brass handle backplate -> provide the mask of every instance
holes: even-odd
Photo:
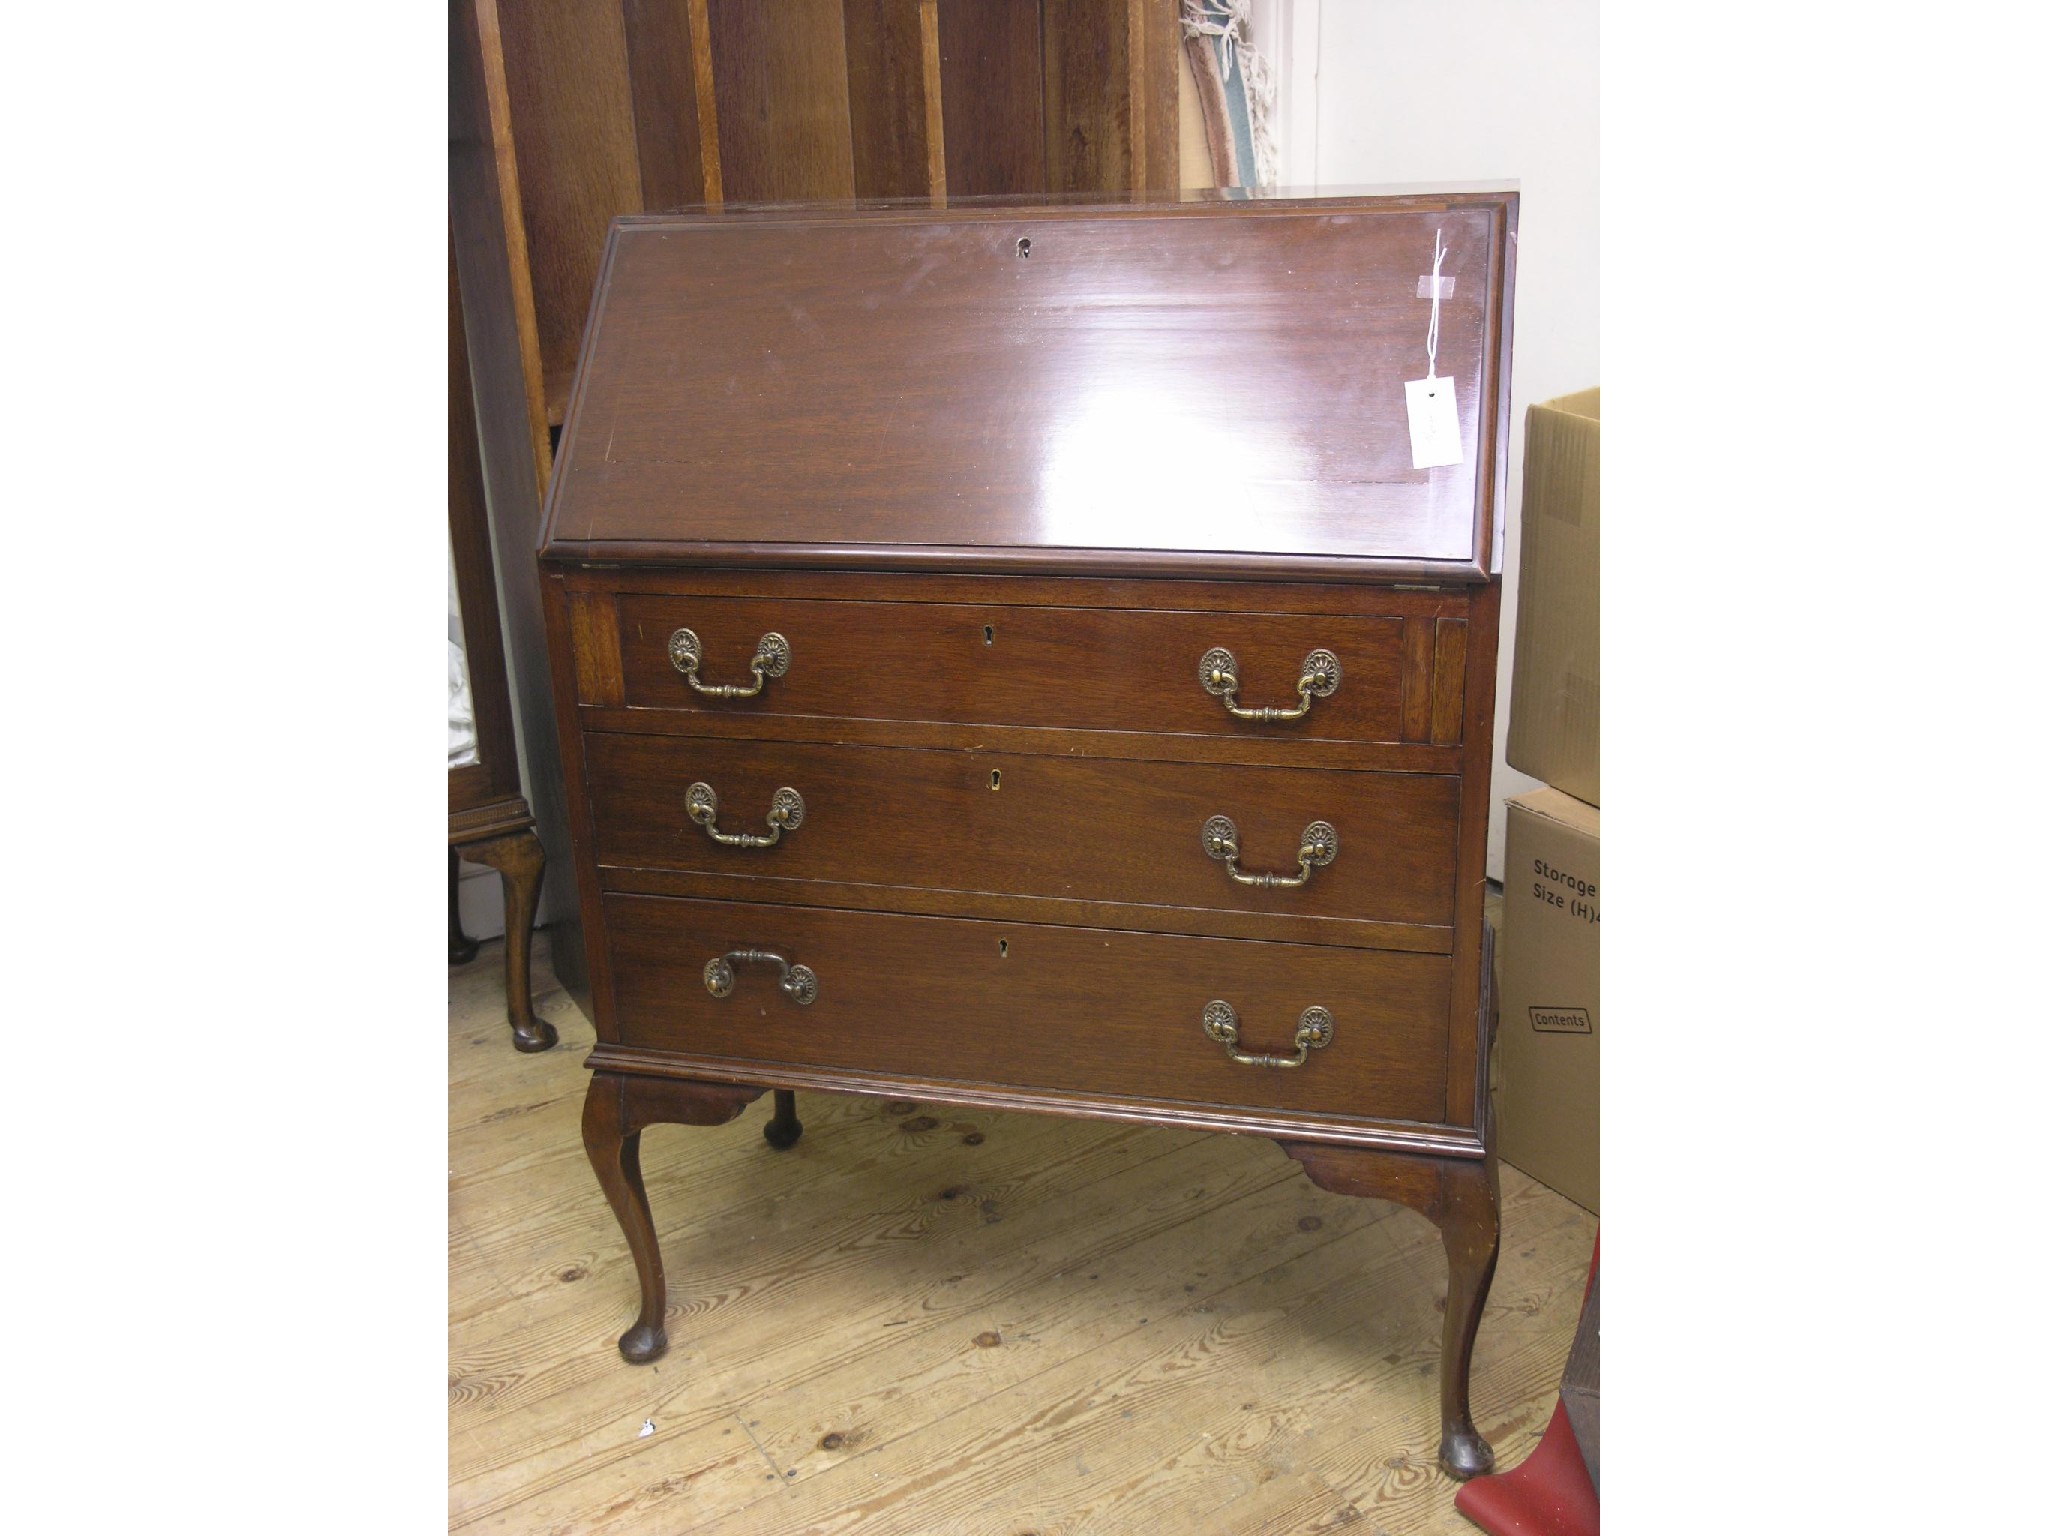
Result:
[[[779,678],[787,671],[791,655],[789,643],[781,634],[770,631],[759,639],[749,666],[754,679],[751,685],[709,685],[700,681],[697,674],[702,658],[702,645],[694,630],[679,627],[669,638],[668,652],[671,662],[695,691],[708,697],[723,699],[751,698],[760,695],[768,678]]]
[[[1303,830],[1298,851],[1298,872],[1292,875],[1263,873],[1247,874],[1238,867],[1239,849],[1237,831],[1231,818],[1218,814],[1204,822],[1202,833],[1203,846],[1209,856],[1225,863],[1232,881],[1260,888],[1294,888],[1307,884],[1314,870],[1331,864],[1339,851],[1337,833],[1332,825],[1322,820],[1313,821]]]
[[[1238,1019],[1233,1006],[1224,1000],[1212,1000],[1203,1008],[1202,1029],[1207,1037],[1221,1044],[1232,1061],[1251,1066],[1279,1068],[1298,1068],[1306,1062],[1309,1050],[1327,1046],[1333,1037],[1334,1022],[1329,1010],[1319,1005],[1308,1006],[1300,1015],[1294,1037],[1294,1054],[1290,1057],[1251,1054],[1240,1050]]]
[[[766,834],[721,831],[717,826],[718,799],[710,784],[699,781],[690,785],[686,792],[686,810],[691,820],[703,827],[710,838],[721,845],[744,848],[765,848],[777,843],[785,829],[794,830],[801,825],[805,814],[804,800],[795,789],[785,786],[774,792],[766,819],[770,829]]]
[[[705,986],[712,996],[722,999],[730,995],[735,987],[734,965],[740,963],[774,964],[781,972],[777,984],[780,991],[801,1006],[808,1006],[816,999],[818,988],[817,976],[810,968],[801,964],[792,965],[780,955],[764,950],[740,949],[706,962],[703,973]]]
[[[1332,696],[1341,682],[1341,666],[1334,652],[1317,647],[1304,658],[1297,684],[1298,705],[1291,707],[1270,706],[1247,708],[1238,704],[1239,672],[1236,660],[1231,651],[1218,646],[1206,652],[1200,660],[1198,674],[1201,685],[1207,693],[1222,699],[1228,712],[1236,718],[1258,721],[1289,721],[1307,716],[1315,698]]]

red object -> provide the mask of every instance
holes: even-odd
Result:
[[[1563,1405],[1560,1401],[1535,1451],[1512,1471],[1472,1479],[1461,1487],[1455,1499],[1456,1508],[1491,1536],[1598,1536],[1600,1506]]]
[[[1597,1536],[1599,1529],[1599,1501],[1564,1405],[1560,1399],[1535,1451],[1512,1471],[1475,1478],[1464,1484],[1456,1495],[1455,1508],[1491,1536]],[[1589,1271],[1588,1292],[1598,1265],[1598,1234]]]

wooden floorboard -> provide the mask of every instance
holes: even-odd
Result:
[[[805,1138],[787,1154],[762,1142],[766,1098],[724,1128],[655,1127],[645,1135],[644,1168],[669,1274],[669,1355],[650,1367],[626,1366],[613,1343],[638,1306],[631,1260],[581,1152],[579,1122],[591,1028],[552,977],[544,935],[535,955],[538,1002],[562,1043],[539,1057],[514,1053],[504,1019],[501,944],[450,974],[449,1439],[451,1529],[602,1536],[957,1533],[968,1536],[1344,1531],[1402,1536],[1470,1531],[1451,1506],[1456,1485],[1434,1468],[1436,1359],[1446,1272],[1436,1231],[1412,1211],[1318,1192],[1273,1145],[1252,1139],[824,1094],[799,1095]],[[1473,1367],[1473,1413],[1505,1466],[1526,1455],[1547,1422],[1576,1319],[1595,1220],[1550,1190],[1503,1166],[1503,1248]]]

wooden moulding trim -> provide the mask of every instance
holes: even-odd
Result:
[[[1485,1073],[1477,1052],[1485,1021],[1480,1020],[1487,836],[1489,818],[1500,584],[1497,579],[1475,595],[1465,646],[1462,732],[1467,770],[1461,783],[1456,888],[1454,894],[1451,1011],[1445,1119],[1477,1129],[1482,1125],[1480,1095]]]
[[[1200,763],[1400,774],[1458,775],[1463,759],[1460,748],[1410,743],[1351,742],[1329,738],[1254,738],[1249,736],[1153,733],[958,722],[909,721],[848,716],[721,713],[683,707],[586,705],[580,711],[583,728],[594,732],[839,745],[858,745],[1058,757],[1082,753],[1102,760]]]
[[[533,827],[534,820],[523,797],[515,795],[450,813],[450,844],[471,843]]]
[[[1495,1145],[1495,1108],[1492,1095],[1494,1076],[1494,1048],[1499,1032],[1499,1000],[1496,982],[1498,934],[1493,925],[1482,918],[1480,954],[1481,975],[1479,985],[1477,1047],[1474,1069],[1476,1082],[1474,1123],[1482,1142],[1490,1147]]]
[[[1284,1140],[1317,1142],[1446,1157],[1480,1159],[1486,1153],[1474,1132],[1454,1127],[1385,1122],[1352,1122],[1296,1116],[1257,1109],[1106,1098],[1014,1087],[913,1079],[849,1070],[821,1070],[772,1063],[684,1057],[610,1044],[597,1044],[584,1064],[593,1071],[677,1079],[873,1095],[982,1108],[1048,1113],[1078,1118],[1116,1120],[1176,1128],[1237,1133]]]
[[[595,857],[596,831],[585,781],[583,733],[579,730],[573,701],[577,675],[570,651],[572,642],[568,598],[561,579],[541,572],[541,608],[547,636],[547,660],[552,676],[552,695],[566,810],[593,1020],[600,1039],[616,1038],[615,1010],[610,977],[609,945]]]
[[[1188,201],[1127,200],[1124,193],[1100,196],[1087,193],[1029,193],[1016,197],[953,203],[948,210],[949,220],[963,222],[1001,221],[1024,217],[1053,220],[1117,217],[1237,217],[1243,205],[1240,201],[1220,201],[1194,194]],[[866,223],[927,223],[930,207],[921,199],[909,200],[853,200],[801,205],[760,205],[729,210],[716,222],[687,211],[623,215],[615,222],[621,228],[806,224],[851,217]],[[1499,209],[1513,203],[1518,194],[1506,191],[1256,198],[1255,205],[1263,216],[1328,217],[1360,212],[1442,212],[1473,208]]]
[[[871,913],[884,916],[917,916],[1216,939],[1447,956],[1452,952],[1452,929],[1448,926],[1289,913],[1261,913],[1222,908],[1196,908],[928,887],[924,888],[674,869],[669,870],[598,864],[597,878],[604,892]]]
[[[1007,607],[1079,607],[1224,614],[1234,617],[1257,613],[1430,619],[1467,616],[1471,588],[1377,582],[1251,584],[1221,579],[1175,580],[1152,577],[1056,577],[1020,572],[953,575],[945,572],[898,573],[883,584],[871,574],[829,571],[733,570],[716,564],[583,567],[552,558],[546,562],[568,590],[687,598],[713,596],[822,601],[929,603]]]
[[[1481,432],[1476,443],[1474,545],[1473,558],[1481,573],[1497,575],[1493,559],[1494,531],[1500,520],[1499,506],[1505,494],[1505,412],[1500,410],[1507,386],[1507,336],[1501,284],[1512,277],[1512,260],[1505,248],[1513,230],[1513,200],[1506,200],[1490,212],[1490,254],[1483,350],[1488,366],[1478,402],[1480,423],[1495,422],[1495,433]]]
[[[1477,586],[1488,580],[1483,557],[1463,560],[1343,555],[1256,554],[1228,551],[1097,549],[1044,546],[846,545],[665,540],[635,541],[579,541],[560,538],[554,531],[554,499],[551,494],[544,559],[589,565],[617,562],[621,564],[712,565],[733,568],[827,569],[888,573],[1021,573],[1090,576],[1152,576],[1220,580],[1456,583]],[[583,355],[589,356],[592,337],[586,334]]]
[[[1494,438],[1488,447],[1491,484],[1482,496],[1488,542],[1474,552],[1481,566],[1497,577],[1504,574],[1504,560],[1494,557],[1504,538],[1505,518],[1500,509],[1507,503],[1508,449],[1513,407],[1508,393],[1511,380],[1515,274],[1517,259],[1519,197],[1507,197],[1497,215],[1495,292],[1501,296],[1490,348],[1494,359],[1490,384],[1493,392],[1482,404],[1482,420],[1491,419],[1496,423]]]

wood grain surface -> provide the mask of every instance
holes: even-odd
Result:
[[[1142,165],[1142,153],[1134,157],[1130,43],[1133,11],[1142,15],[1142,5],[1103,5],[1097,0],[1042,0],[1047,189],[1055,192],[1130,187],[1133,159]]]
[[[631,83],[631,106],[640,181],[640,207],[657,211],[718,200],[707,196],[700,126],[701,116],[689,7],[685,0],[620,0]]]
[[[753,0],[708,0],[710,57],[718,106],[717,125],[723,196],[728,200],[766,202],[850,199],[855,191],[853,148],[849,124],[847,40],[841,0],[783,0],[770,7]]]
[[[979,0],[966,6],[951,0],[937,8],[937,16],[946,191],[951,198],[1002,194],[1046,186],[1041,25],[1038,0]]]
[[[498,0],[508,84],[516,110],[522,216],[531,260],[541,363],[554,420],[572,375],[609,222],[616,214],[639,211],[641,188],[626,30],[620,0]]]
[[[708,1059],[744,1076],[748,1062],[795,1065],[1031,1088],[1427,1123],[1443,1119],[1449,961],[1444,957],[1329,948],[611,894],[604,898],[622,1045]],[[1291,1055],[1297,1018],[1313,1004],[1332,1011],[1335,1037],[1297,1069],[1256,1068],[1234,1062],[1201,1031],[1203,1008],[1214,998],[1235,1008],[1247,1053]],[[742,950],[769,950],[816,973],[816,1000],[801,1006],[777,990],[773,965],[738,964],[731,994],[714,997],[702,981],[706,962]]]
[[[1222,608],[1197,612],[724,598],[694,596],[622,598],[617,645],[627,705],[739,716],[786,714],[1205,734],[1264,740],[1402,740],[1403,685],[1401,617],[1324,617]],[[1201,685],[1199,662],[1214,647],[1228,648],[1238,664],[1240,708],[1299,707],[1297,684],[1310,651],[1330,649],[1343,669],[1336,689],[1298,721],[1242,721]],[[753,700],[715,700],[695,691],[669,658],[669,639],[687,626],[704,647],[697,678],[704,684],[750,684],[749,661],[762,634],[773,631],[790,642],[791,665]]]
[[[1334,1528],[1429,1536],[1470,1530],[1451,1506],[1457,1485],[1435,1469],[1434,1377],[1445,1269],[1436,1233],[1421,1217],[1389,1204],[1321,1193],[1269,1142],[1188,1132],[802,1093],[805,1139],[784,1155],[763,1145],[766,1100],[717,1130],[659,1126],[645,1133],[643,1165],[669,1272],[669,1356],[643,1369],[621,1365],[612,1342],[636,1305],[633,1265],[577,1141],[591,1028],[551,980],[543,937],[536,954],[540,1009],[560,1029],[564,1048],[531,1058],[505,1051],[496,946],[450,976],[449,1517],[453,1529],[776,1536],[791,1532],[1199,1531],[1224,1536]],[[1576,1321],[1594,1218],[1509,1168],[1503,1168],[1503,1247],[1472,1374],[1474,1415],[1506,1466],[1526,1455],[1547,1421]]]
[[[862,198],[905,198],[930,194],[933,150],[939,148],[939,163],[943,166],[943,149],[930,144],[925,89],[923,13],[928,0],[842,0],[854,196]]]
[[[970,547],[986,550],[1080,549],[1423,561],[1484,568],[1494,486],[1490,429],[1501,358],[1499,283],[1513,196],[1476,194],[1423,200],[1170,206],[1106,214],[1085,208],[625,219],[615,227],[553,490],[550,549],[567,556],[580,544]],[[1412,468],[1402,381],[1421,376],[1430,306],[1415,294],[1441,230],[1457,298],[1443,305],[1437,371],[1454,377],[1467,455],[1457,467]]]
[[[975,917],[1001,921],[1164,934],[1368,948],[1419,954],[1450,954],[1455,930],[1445,927],[1373,922],[1349,917],[1324,917],[1078,900],[1043,896],[1012,896],[865,883],[786,879],[769,874],[606,868],[599,877],[601,889],[622,892],[930,916]]]
[[[1471,756],[1458,748],[1417,743],[1338,742],[1311,737],[1154,734],[918,721],[890,721],[792,715],[689,712],[586,705],[575,711],[585,731],[777,741],[829,740],[851,744],[1009,752],[1027,755],[1084,756],[1106,760],[1236,763],[1248,766],[1344,769],[1372,772],[1458,774]]]
[[[1221,613],[1237,606],[1251,611],[1298,614],[1466,617],[1472,600],[1470,588],[1460,584],[1358,584],[1355,565],[1341,584],[1256,580],[1241,572],[1219,579],[1211,575],[1133,579],[1115,575],[1070,578],[1023,574],[921,572],[915,575],[829,572],[786,567],[766,572],[670,558],[634,567],[561,565],[558,573],[566,589],[579,592],[708,595],[804,599],[1180,610]]]
[[[1201,763],[1108,761],[836,744],[594,734],[585,738],[585,765],[600,867],[695,870],[774,877],[1441,926],[1452,919],[1460,780],[1446,775],[1338,773]],[[1237,883],[1203,847],[1203,825],[1220,813],[1236,824],[1244,872],[1295,874],[1304,830],[1320,819],[1338,832],[1337,856],[1298,888],[1264,889]],[[717,829],[766,836],[771,799],[782,786],[796,789],[805,806],[803,821],[766,848],[722,847],[685,813],[685,791],[694,782],[708,783],[718,798]]]

